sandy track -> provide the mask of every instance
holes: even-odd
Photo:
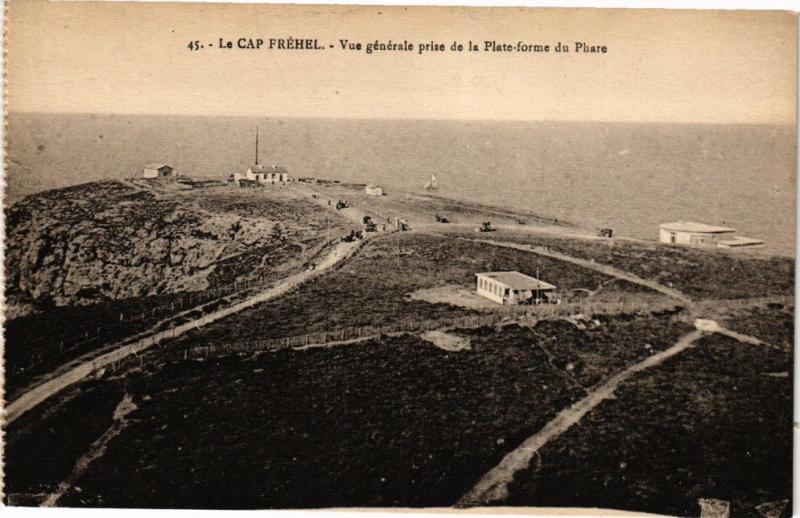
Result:
[[[268,289],[229,306],[217,310],[181,324],[169,330],[143,337],[132,343],[122,342],[111,351],[99,356],[85,357],[74,363],[73,367],[44,380],[39,384],[24,393],[5,407],[6,424],[10,423],[23,414],[67,387],[80,381],[100,370],[129,356],[149,348],[167,338],[173,338],[180,335],[246,309],[281,296],[303,283],[318,276],[353,254],[359,248],[360,242],[351,243],[340,243],[311,271],[303,271],[287,278]]]
[[[531,460],[542,447],[580,421],[587,413],[612,396],[619,385],[638,373],[653,367],[691,347],[704,336],[703,332],[695,330],[685,335],[670,348],[655,354],[617,374],[591,392],[585,397],[562,411],[538,432],[527,439],[518,447],[506,455],[497,466],[485,474],[471,490],[458,501],[457,506],[464,507],[502,502],[508,495],[508,485],[513,479],[516,473],[528,467]]]
[[[459,500],[456,506],[465,507],[500,503],[508,497],[508,486],[513,480],[516,473],[527,468],[531,460],[543,446],[559,436],[581,420],[588,412],[613,395],[618,386],[636,374],[651,368],[695,345],[697,341],[710,333],[696,330],[685,335],[670,348],[650,356],[615,375],[592,391],[585,397],[562,411],[538,432],[527,439],[514,450],[506,455],[497,466],[485,474],[472,489]],[[712,321],[714,332],[730,337],[748,345],[773,347],[755,337],[735,332],[720,326]]]
[[[88,452],[79,458],[69,476],[63,482],[59,484],[55,491],[44,500],[41,505],[43,507],[51,507],[56,505],[61,497],[68,492],[77,481],[88,469],[90,463],[104,455],[107,449],[108,444],[112,439],[118,435],[127,427],[128,423],[126,416],[137,409],[137,408],[129,394],[125,394],[122,400],[117,406],[112,417],[114,422],[108,430],[100,437],[92,443]]]

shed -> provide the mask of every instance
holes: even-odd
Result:
[[[553,293],[556,289],[556,286],[516,271],[507,271],[503,272],[488,272],[476,273],[476,283],[477,294],[503,305],[533,304],[543,302],[549,302],[552,298]]]
[[[721,226],[716,226],[693,222],[681,222],[666,223],[659,225],[659,241],[664,243],[685,245],[702,246],[716,246],[721,239],[736,231],[735,229]]]
[[[145,167],[143,171],[143,178],[158,178],[169,177],[173,176],[173,168],[167,165],[163,164],[150,164]]]

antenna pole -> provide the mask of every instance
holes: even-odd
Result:
[[[182,144],[179,144],[179,161],[178,176],[182,176]]]
[[[259,165],[258,149],[259,129],[258,125],[257,124],[256,133],[255,156],[255,165]]]

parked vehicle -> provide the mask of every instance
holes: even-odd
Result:
[[[342,237],[341,240],[343,242],[354,242],[354,241],[363,239],[363,235],[362,231],[351,230],[350,233]]]

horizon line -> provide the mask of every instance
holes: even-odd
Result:
[[[621,119],[613,120],[595,119],[519,118],[447,118],[425,117],[357,117],[322,115],[282,115],[206,114],[176,113],[165,112],[157,113],[129,112],[53,111],[18,110],[7,109],[5,118],[12,114],[29,115],[61,115],[153,117],[219,117],[242,118],[283,119],[306,119],[372,121],[419,121],[442,122],[506,122],[510,123],[519,122],[552,122],[626,124],[673,124],[686,125],[690,124],[703,125],[779,126],[790,127],[797,130],[797,120],[791,121],[728,121],[678,120],[672,121],[650,119],[652,120]]]

